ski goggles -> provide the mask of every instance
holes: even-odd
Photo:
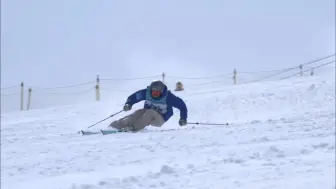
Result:
[[[159,91],[152,91],[151,94],[153,97],[159,97],[161,94],[161,92]]]

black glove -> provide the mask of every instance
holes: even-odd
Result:
[[[183,126],[187,125],[187,121],[184,119],[180,119],[179,121],[179,125],[182,126]]]
[[[124,111],[128,111],[132,109],[132,106],[128,104],[125,104],[123,108]]]

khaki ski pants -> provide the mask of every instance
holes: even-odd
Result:
[[[159,113],[152,109],[141,109],[137,110],[131,114],[113,122],[109,126],[116,129],[121,129],[130,126],[132,126],[134,131],[138,131],[143,129],[147,126],[152,125],[150,126],[160,127],[164,124],[164,120],[162,116]]]

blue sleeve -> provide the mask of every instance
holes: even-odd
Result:
[[[146,99],[146,89],[141,89],[143,90],[140,90],[130,95],[127,99],[126,104],[128,104],[132,106],[133,104],[134,106],[134,104]]]
[[[180,98],[171,93],[170,94],[172,106],[180,110],[180,118],[187,120],[188,114],[187,106],[186,105],[184,101]]]

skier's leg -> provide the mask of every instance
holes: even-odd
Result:
[[[152,125],[158,127],[162,126],[164,123],[163,117],[158,113],[154,110],[150,109],[147,109],[143,115],[137,120],[132,124],[133,130],[134,131],[138,131],[143,129],[147,126]]]
[[[140,118],[136,120],[132,125],[133,132],[134,131],[138,131],[143,129],[147,126],[148,126],[152,123],[154,119],[153,112],[155,112],[154,110],[150,109],[146,109],[144,113],[139,117]]]
[[[164,119],[161,114],[160,114],[157,112],[153,110],[150,110],[150,114],[151,114],[153,118],[150,124],[152,126],[156,127],[160,127],[165,123]]]
[[[146,110],[144,109],[141,109],[137,110],[131,114],[113,122],[108,126],[119,130],[127,127],[131,125],[144,113],[145,113]]]

